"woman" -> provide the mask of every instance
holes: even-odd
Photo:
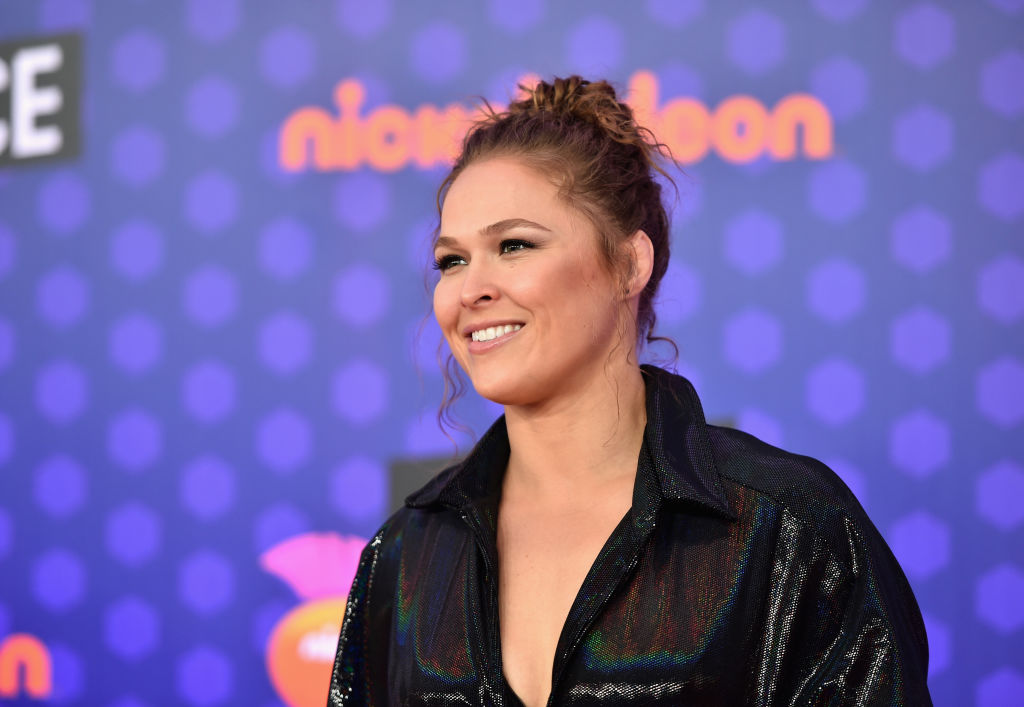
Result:
[[[927,646],[923,624],[910,587],[887,546],[848,489],[821,462],[778,449],[740,431],[708,425],[694,390],[686,378],[637,362],[638,343],[653,340],[653,299],[669,258],[669,225],[656,181],[658,148],[607,83],[570,78],[540,83],[505,113],[493,114],[473,129],[439,194],[434,313],[454,356],[478,392],[506,409],[463,462],[444,470],[385,522],[363,553],[346,609],[330,689],[330,705],[833,704],[930,704],[926,684]]]

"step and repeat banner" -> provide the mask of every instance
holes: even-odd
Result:
[[[0,3],[0,704],[171,705],[322,705],[349,583],[364,541],[411,490],[474,440],[456,432],[453,444],[437,426],[439,334],[430,313],[430,241],[437,188],[480,97],[506,104],[523,77],[579,74],[612,80],[680,161],[673,207],[673,260],[659,297],[659,331],[679,343],[678,370],[695,382],[709,418],[827,462],[853,489],[894,550],[920,601],[930,636],[930,684],[937,705],[1013,705],[1024,697],[1024,3],[821,0],[769,4],[675,0],[630,2],[322,0],[316,2],[9,0]],[[470,394],[456,412],[478,434],[502,411]]]

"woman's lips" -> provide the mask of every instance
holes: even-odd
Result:
[[[487,341],[475,341],[470,338],[468,342],[468,351],[472,354],[482,354],[502,345],[514,337],[521,332],[525,325],[520,325],[519,329],[513,329]]]

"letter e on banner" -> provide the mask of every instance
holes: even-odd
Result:
[[[75,157],[80,150],[81,41],[79,36],[68,34],[44,38],[33,38],[0,42],[0,165],[15,165]]]

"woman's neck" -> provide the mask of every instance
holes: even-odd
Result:
[[[503,492],[512,498],[524,494],[537,501],[566,502],[634,476],[646,421],[645,386],[641,371],[635,363],[623,361],[619,366],[608,366],[577,389],[537,406],[507,406],[505,414],[511,452]]]

